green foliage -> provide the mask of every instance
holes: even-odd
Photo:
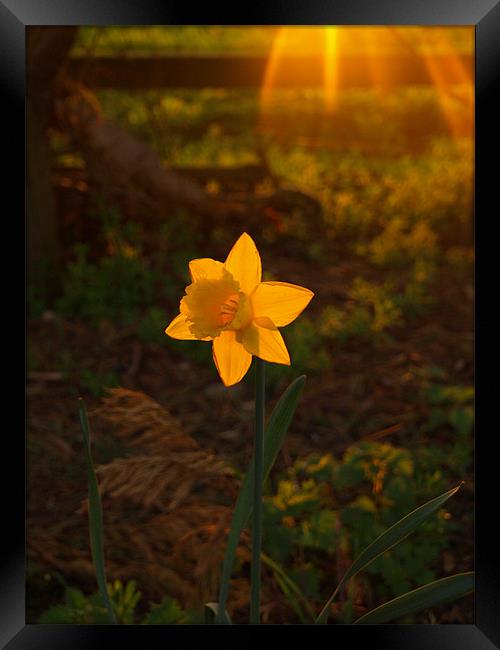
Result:
[[[91,446],[91,437],[86,408],[81,397],[79,403],[79,413],[85,452],[85,458],[88,477],[88,515],[90,544],[93,562],[100,594],[107,611],[108,622],[116,624],[116,617],[107,587],[106,580],[102,502],[92,457]]]
[[[392,286],[386,283],[382,286],[367,282],[361,278],[356,278],[354,281],[350,290],[350,296],[357,306],[357,309],[364,309],[366,313],[370,313],[370,329],[372,333],[377,334],[392,326],[397,325],[401,323],[401,311],[397,306],[391,292]]]
[[[342,137],[336,138],[340,151],[330,148],[318,152],[296,144],[270,145],[269,157],[276,172],[321,202],[327,227],[334,240],[346,241],[353,248],[382,266],[393,261],[403,265],[422,252],[427,256],[432,255],[439,249],[440,240],[450,236],[446,229],[453,223],[464,223],[470,214],[472,166],[471,143],[466,137],[455,143],[445,138],[430,138],[431,132],[427,129],[422,140],[428,144],[417,156],[407,156],[409,144],[404,135],[406,127],[402,123],[399,128],[402,137],[398,143],[385,129],[377,129],[366,114],[365,108],[380,105],[381,100],[364,90],[357,109],[379,139],[378,146],[370,146],[364,138],[359,138],[359,147],[353,148],[356,137],[351,129],[348,133],[350,147],[342,145]],[[402,91],[393,93],[394,100],[399,100],[402,114],[410,108],[412,99]],[[422,97],[432,104],[432,90],[422,90]],[[411,256],[408,261],[398,252],[400,238],[402,247]],[[298,118],[294,123],[301,133],[308,129]],[[355,95],[348,91],[344,95],[347,114],[349,101]],[[383,148],[387,145],[392,146],[392,154]],[[347,123],[351,122],[353,113],[351,108]],[[312,110],[312,119],[318,119]],[[377,243],[370,245],[372,238]],[[368,144],[368,151],[362,150]]]
[[[166,595],[159,604],[151,604],[150,610],[143,620],[141,624],[150,625],[163,625],[184,624],[189,622],[189,618],[185,611],[180,606],[176,600]]]
[[[355,558],[384,531],[423,502],[444,490],[446,483],[440,457],[436,460],[433,454],[414,452],[385,443],[361,442],[349,448],[342,459],[337,460],[329,454],[311,456],[299,460],[279,479],[273,492],[266,497],[264,515],[264,550],[288,572],[307,597],[315,600],[321,597],[322,583],[335,583],[335,578],[327,575],[317,567],[332,566],[341,558]],[[360,580],[369,582],[377,600],[387,600],[436,577],[437,561],[441,551],[445,549],[455,525],[440,513],[423,523],[412,535],[369,565]],[[325,555],[330,558],[327,563],[321,560]]]
[[[463,405],[464,406],[470,405],[474,401],[475,391],[473,386],[451,386],[437,385],[437,384],[430,387],[427,392],[427,396],[430,403],[434,405],[449,406]]]
[[[354,280],[349,292],[349,300],[346,308],[343,310],[330,306],[325,307],[319,321],[319,330],[324,337],[342,343],[352,338],[369,339],[375,342],[384,341],[387,337],[387,331],[403,324],[403,312],[398,303],[398,297],[394,292],[392,284],[387,282],[382,285],[368,282],[359,277]]]
[[[314,612],[308,600],[300,588],[288,574],[284,570],[279,564],[264,553],[262,555],[262,561],[270,567],[279,586],[285,596],[293,608],[299,619],[303,623],[308,623],[314,620],[315,616]]]
[[[108,615],[99,592],[86,597],[79,589],[66,586],[64,592],[64,603],[50,608],[40,615],[38,622],[43,624],[50,623],[88,624],[109,623]],[[136,605],[142,593],[135,591],[136,585],[134,581],[128,582],[125,588],[119,580],[108,584],[108,590],[118,622],[129,624],[133,623],[133,614]]]
[[[124,51],[128,53],[187,54],[213,54],[244,53],[264,55],[268,54],[276,35],[277,29],[273,26],[254,26],[250,27],[232,26],[132,26],[80,27],[72,55],[79,56],[89,53],[98,56],[117,54]],[[469,53],[471,46],[470,30],[463,28],[447,29],[446,41],[437,30],[431,30],[420,27],[408,26],[399,29],[396,38],[390,33],[377,45],[382,53],[393,52],[406,52],[408,47],[417,52],[423,53],[448,51],[449,46],[464,54]],[[323,53],[324,39],[315,35],[313,27],[307,29],[304,39],[304,33],[299,32],[292,42],[298,52],[309,53]],[[352,37],[348,39],[343,39],[342,48],[349,53],[372,52],[368,39],[362,38],[360,33],[366,31],[363,27],[355,29],[348,27]],[[291,40],[294,36],[293,32],[287,36]],[[384,127],[389,127],[384,121]]]
[[[366,614],[356,621],[355,624],[375,624],[386,623],[428,609],[432,606],[455,600],[474,591],[475,577],[473,571],[443,578],[418,588],[380,606]]]
[[[29,317],[34,319],[41,318],[43,314],[46,309],[46,302],[43,297],[40,291],[35,284],[28,284],[26,294],[27,302],[27,312]]]
[[[290,240],[295,240],[315,264],[324,265],[333,249],[335,257],[344,249],[364,262],[366,270],[346,277],[347,297],[341,303],[323,304],[321,314],[307,313],[284,331],[294,364],[298,372],[324,372],[331,369],[332,346],[355,340],[381,345],[436,303],[435,275],[445,258],[462,277],[470,267],[470,247],[447,242],[451,234],[466,232],[471,202],[472,155],[471,140],[466,134],[455,141],[445,135],[440,99],[433,88],[401,88],[384,95],[371,90],[345,90],[340,94],[337,119],[322,124],[318,135],[318,108],[323,102],[322,91],[309,90],[305,104],[300,90],[279,90],[275,114],[278,124],[286,124],[287,141],[254,131],[260,110],[257,95],[248,90],[221,89],[150,91],[138,95],[114,90],[101,90],[99,97],[106,115],[153,146],[169,165],[230,167],[248,163],[261,163],[263,149],[272,175],[284,184],[300,189],[320,203],[327,238],[320,243],[304,233],[302,214],[282,213]],[[108,205],[98,209],[107,253],[91,261],[87,250],[79,248],[64,277],[64,293],[56,309],[93,323],[103,319],[126,324],[137,323],[139,338],[146,343],[165,343],[161,301],[176,305],[182,292],[188,261],[197,256],[203,222],[200,216],[174,212],[157,228],[155,250],[144,252],[142,228],[126,223]],[[142,46],[153,49],[185,47],[188,41],[202,50],[223,44],[230,49],[243,42],[264,43],[270,32],[255,30],[234,42],[238,30],[226,29],[214,40],[217,29],[185,28],[186,42],[178,29],[132,28],[125,30],[91,28],[80,35],[87,46],[114,48]],[[204,347],[187,345],[185,354],[198,362],[211,362]],[[426,126],[415,152],[409,140],[420,123]],[[270,383],[278,382],[278,370],[290,381],[287,369],[270,367]],[[329,145],[319,149],[307,145],[319,136]],[[349,148],[334,129],[343,124],[340,135],[349,133]],[[214,224],[212,236],[215,241],[225,225]],[[40,313],[41,306],[33,299],[33,313]],[[380,115],[384,115],[384,128],[380,128]],[[412,123],[412,133],[407,133],[407,124]],[[281,235],[273,230],[276,243]]]
[[[451,447],[444,452],[445,462],[451,470],[458,475],[462,475],[469,469],[473,459],[473,449],[470,441],[474,426],[474,398],[475,394],[474,387],[461,385],[446,385],[434,383],[429,385],[425,393],[425,398],[430,406],[430,415],[425,429],[430,435],[440,431],[447,433],[448,438],[451,442]]]
[[[270,415],[264,433],[262,465],[262,473],[263,481],[266,480],[280,450],[294,414],[305,383],[305,376],[300,376],[293,381],[283,394]],[[229,590],[229,583],[235,559],[237,546],[241,535],[253,510],[252,495],[252,484],[254,480],[255,465],[252,459],[241,486],[232,519],[224,558],[218,603],[220,607],[219,616],[222,622],[226,610],[227,598]]]
[[[291,362],[290,367],[269,363],[266,368],[266,379],[268,386],[274,389],[290,381],[299,373],[311,375],[326,372],[332,367],[332,359],[327,344],[327,338],[322,335],[320,328],[322,322],[306,314],[302,315],[282,331],[283,337],[290,354]]]
[[[106,389],[117,386],[119,383],[118,375],[112,371],[104,373],[96,373],[87,368],[82,368],[80,375],[81,386],[93,396],[96,397],[101,397],[105,394]]]
[[[302,314],[300,318],[293,322],[285,332],[286,340],[289,347],[293,354],[293,362],[294,372],[319,372],[328,370],[331,366],[331,360],[329,355],[322,345],[322,341],[318,336],[316,322],[306,314]]]
[[[136,584],[134,580],[130,581],[124,586],[121,581],[117,580],[110,585],[110,596],[114,602],[114,610],[118,620],[126,624],[132,624],[134,621],[134,612],[137,604],[141,597],[141,592],[136,591]]]
[[[195,26],[169,27],[167,26],[121,27],[84,27],[79,29],[78,37],[72,54],[81,55],[89,51],[100,55],[134,51],[143,52],[175,53],[206,52],[212,54],[216,52],[240,52],[267,53],[271,45],[276,32],[276,28],[260,27],[249,29],[245,27]]]
[[[165,312],[157,306],[167,300],[173,304],[177,303],[187,280],[187,262],[197,256],[193,232],[196,225],[196,219],[192,228],[188,227],[189,217],[181,211],[172,218],[157,226],[156,249],[147,255],[143,249],[143,233],[140,225],[130,222],[124,222],[117,210],[101,206],[93,216],[100,221],[100,232],[104,253],[92,262],[88,245],[78,244],[74,246],[74,259],[68,264],[63,280],[63,292],[55,306],[56,311],[65,315],[78,318],[95,327],[102,321],[109,321],[119,327],[135,325],[139,339],[146,343],[164,343],[164,331],[168,318]],[[91,373],[83,373],[83,381],[94,395],[101,395],[101,386],[114,385],[114,376],[93,377]],[[33,314],[39,307],[34,301]],[[185,222],[187,227],[178,227]]]
[[[459,485],[444,493],[427,501],[403,516],[379,535],[360,552],[345,573],[315,621],[317,623],[326,623],[330,607],[339,591],[361,571],[365,570],[378,558],[384,557],[387,552],[397,547],[401,541],[421,527],[423,523],[431,517],[452,496],[460,489]]]
[[[65,315],[76,316],[91,324],[96,324],[102,320],[108,320],[121,324],[129,324],[134,321],[140,308],[153,302],[154,297],[155,279],[154,272],[141,260],[132,253],[121,252],[102,258],[96,263],[89,262],[87,258],[87,246],[80,245],[75,248],[76,260],[69,264],[63,283],[63,294],[57,303],[56,309]]]
[[[150,307],[140,321],[137,327],[137,336],[139,340],[145,343],[164,344],[166,337],[164,331],[167,324],[166,320],[165,312],[157,307]]]
[[[339,467],[334,484],[341,493],[346,489],[352,489],[357,495],[342,508],[341,521],[349,533],[352,556],[356,556],[388,527],[417,506],[419,502],[444,488],[444,479],[440,471],[429,472],[424,462],[419,472],[411,452],[387,444],[373,443],[363,443],[358,447],[349,449]],[[447,535],[452,529],[443,518],[437,518],[422,525],[409,539],[402,542],[388,553],[375,560],[367,569],[367,573],[382,578],[378,588],[385,596],[398,595],[408,590],[412,586],[434,578],[433,565],[440,553],[447,546]]]
[[[433,258],[436,253],[437,237],[427,222],[420,221],[412,225],[407,218],[397,217],[389,221],[382,233],[374,238],[365,246],[361,249],[375,265],[399,268],[407,266],[409,262],[419,259]]]
[[[424,314],[433,303],[434,299],[429,290],[429,284],[433,276],[433,263],[418,258],[404,283],[398,287],[394,280],[387,280],[383,282],[371,282],[360,277],[354,279],[348,291],[348,299],[342,309],[331,305],[324,307],[317,323],[317,333],[326,340],[330,339],[337,343],[343,343],[352,339],[362,339],[371,341],[376,344],[383,343],[409,320]],[[318,346],[317,335],[316,336],[316,346]]]
[[[270,175],[256,191],[261,198],[279,186],[301,190],[319,202],[326,238],[309,237],[300,209],[278,215],[291,248],[285,250],[283,230],[262,223],[263,238],[283,256],[299,249],[319,276],[324,270],[336,272],[321,279],[324,298],[283,331],[293,364],[292,368],[268,364],[269,383],[276,385],[302,372],[328,375],[335,367],[335,351],[343,344],[383,345],[429,311],[439,299],[438,275],[444,270],[452,274],[451,289],[471,279],[473,258],[469,225],[472,183],[472,140],[465,131],[459,139],[448,136],[441,94],[433,87],[412,87],[380,93],[375,89],[341,91],[334,120],[317,119],[324,109],[322,89],[279,89],[264,121],[256,92],[237,89],[153,90],[137,94],[108,89],[97,91],[106,117],[151,146],[169,166],[230,167],[251,163],[269,165]],[[418,433],[427,436],[426,444],[413,451],[384,443],[364,442],[351,446],[340,460],[327,454],[298,460],[265,499],[264,545],[274,564],[273,575],[291,601],[298,596],[287,577],[309,598],[320,600],[334,576],[328,570],[354,556],[399,517],[444,488],[450,473],[461,478],[472,463],[473,390],[466,386],[448,386],[440,375],[420,378],[424,386],[417,398],[429,417]],[[39,320],[48,308],[93,326],[107,320],[119,327],[133,324],[142,343],[167,346],[181,357],[213,366],[210,344],[187,341],[173,341],[164,335],[168,309],[174,314],[187,279],[187,261],[207,252],[205,237],[209,227],[212,241],[222,241],[227,223],[221,218],[207,225],[202,217],[177,210],[165,216],[163,223],[143,227],[125,221],[115,208],[101,204],[93,217],[98,220],[99,234],[91,244],[78,244],[62,276],[63,294],[54,306],[28,287],[28,315]],[[73,55],[112,54],[133,49],[143,52],[267,52],[273,39],[273,29],[182,27],[81,28]],[[424,524],[410,539],[375,561],[362,577],[379,601],[433,578],[439,556],[453,532],[453,522],[438,515]],[[104,607],[71,589],[64,603],[52,615],[72,618],[71,622],[98,620]],[[78,367],[82,387],[96,398],[119,380],[114,372]],[[168,596],[151,610],[143,622],[168,624],[192,619]],[[54,132],[51,143],[57,164],[83,166],[82,158],[69,149],[67,138]],[[112,597],[117,615],[130,622],[135,608],[119,610],[118,600],[125,597],[118,588]],[[342,616],[350,620],[355,596],[354,586],[349,585]],[[77,364],[71,355],[59,363],[64,371],[75,370]],[[29,367],[38,370],[36,351],[29,351]],[[221,190],[214,179],[205,188],[215,195]],[[305,615],[298,600],[292,606],[298,617]]]
[[[474,276],[474,251],[471,247],[461,246],[451,246],[446,252],[446,262],[452,270],[455,276],[463,281],[471,282],[471,280]]]
[[[108,585],[108,590],[112,604],[118,623],[123,624],[168,625],[173,624],[183,624],[188,622],[188,617],[174,598],[166,596],[160,604],[150,603],[150,609],[140,621],[136,609],[141,597],[141,592],[137,590],[136,582],[132,580],[124,584],[120,580],[116,580]],[[44,624],[90,624],[88,625],[109,623],[106,608],[103,604],[100,592],[87,596],[78,589],[66,586],[64,592],[64,600],[62,604],[52,606],[40,615],[37,623]]]

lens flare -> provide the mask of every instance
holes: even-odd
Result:
[[[456,137],[463,135],[464,130],[468,135],[472,135],[473,97],[473,70],[467,68],[463,60],[452,46],[444,30],[438,29],[434,30],[435,45],[444,56],[440,59],[427,50],[423,54],[424,62],[431,77],[438,96],[440,106],[452,135]],[[469,35],[471,52],[473,49],[473,35],[472,30]]]
[[[325,27],[325,50],[324,73],[324,82],[325,90],[324,94],[325,110],[328,115],[333,114],[337,105],[338,91],[339,56],[338,55],[338,28],[334,27]]]
[[[367,27],[327,26],[323,27],[282,27],[278,29],[271,49],[261,88],[261,117],[272,113],[278,102],[278,89],[322,89],[324,116],[335,116],[339,108],[342,91],[355,88],[380,91],[384,95],[406,86],[434,88],[439,106],[452,138],[472,134],[473,102],[473,67],[474,35],[472,27]],[[318,102],[318,92],[300,95],[302,108],[311,97]]]

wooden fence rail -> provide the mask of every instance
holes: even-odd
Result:
[[[257,88],[262,85],[268,61],[267,57],[230,56],[224,57],[169,57],[104,57],[72,58],[68,66],[71,76],[94,88],[111,88],[136,91],[158,88]],[[338,63],[339,87],[344,88],[368,87],[372,85],[376,70],[381,71],[393,85],[428,85],[433,83],[433,77],[424,57],[411,55],[366,57],[366,56],[342,56]],[[308,87],[319,87],[324,85],[324,61],[322,57],[291,57],[281,60],[275,82],[277,86],[285,88]],[[456,56],[443,55],[431,57],[433,68],[446,84],[463,83],[463,70],[472,81],[474,77],[474,57],[468,55]]]

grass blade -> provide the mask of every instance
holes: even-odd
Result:
[[[440,579],[402,595],[372,610],[356,620],[353,624],[377,624],[389,622],[430,608],[462,597],[474,591],[474,572],[467,572]]]
[[[365,549],[361,553],[347,571],[332,595],[325,605],[315,622],[317,624],[323,624],[327,621],[331,604],[339,591],[348,580],[367,566],[380,555],[394,546],[405,538],[412,532],[426,519],[435,512],[452,496],[460,489],[460,485],[427,502],[407,515],[382,534],[371,544]]]
[[[229,584],[237,547],[239,542],[240,536],[246,525],[252,510],[252,501],[254,474],[254,462],[252,458],[246,475],[241,486],[232,519],[223,565],[219,598],[219,613],[217,617],[217,623],[224,623],[222,612],[225,612],[229,588]],[[266,480],[278,454],[293,416],[306,379],[305,374],[293,381],[283,394],[273,410],[264,434],[264,452],[263,469],[264,481]]]
[[[262,561],[272,569],[280,587],[290,603],[292,607],[299,617],[302,623],[309,623],[314,620],[314,613],[308,601],[297,584],[289,577],[281,566],[264,553],[262,553]],[[302,601],[309,617],[309,621],[304,613],[299,601]]]
[[[98,485],[91,454],[90,437],[89,425],[85,405],[81,397],[79,400],[79,412],[81,425],[84,441],[85,453],[88,477],[89,493],[88,511],[89,513],[89,531],[92,555],[96,572],[96,576],[100,593],[104,604],[108,611],[108,616],[109,622],[115,624],[117,623],[108,592],[106,582],[104,555],[103,530],[103,521],[101,500]]]
[[[204,616],[205,624],[212,624],[215,622],[216,618],[219,614],[219,608],[218,603],[214,602],[209,602],[204,604]],[[225,624],[232,624],[232,622],[227,611],[224,612],[225,618]]]

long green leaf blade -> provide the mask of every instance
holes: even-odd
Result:
[[[394,546],[405,538],[412,532],[426,519],[435,512],[452,496],[460,489],[461,484],[445,493],[427,502],[404,517],[381,535],[360,554],[347,571],[332,595],[325,605],[315,622],[317,624],[325,624],[328,618],[330,607],[336,595],[347,581],[367,566],[380,555]]]
[[[84,441],[85,453],[88,477],[89,493],[89,501],[88,505],[89,519],[89,530],[92,555],[96,572],[96,576],[100,593],[104,604],[107,609],[109,622],[115,624],[117,623],[108,592],[106,582],[104,554],[103,531],[103,520],[101,500],[98,485],[91,454],[90,437],[90,432],[86,409],[82,397],[79,400],[79,412],[81,425]]]
[[[440,579],[402,595],[372,610],[356,620],[353,624],[378,624],[392,621],[462,597],[474,591],[474,572],[467,572]]]
[[[220,590],[219,595],[219,613],[217,617],[217,623],[224,623],[223,615],[225,611],[229,589],[229,584],[237,548],[241,534],[245,527],[252,510],[252,492],[254,476],[254,462],[252,457],[248,470],[242,483],[234,511],[223,564]],[[292,419],[307,376],[303,375],[293,381],[283,394],[273,410],[264,434],[264,481],[266,480],[282,445],[287,431]]]
[[[204,604],[204,616],[205,624],[213,624],[215,621],[217,616],[219,616],[219,607],[218,603],[214,602],[209,602]],[[225,618],[224,622],[227,624],[233,624],[226,610],[224,613]]]
[[[314,614],[313,609],[297,584],[289,577],[281,566],[264,553],[262,553],[262,561],[270,567],[273,571],[277,580],[279,581],[280,587],[303,623],[308,623],[312,620],[314,620]],[[301,600],[309,616],[309,622],[306,618],[299,603]],[[298,601],[294,598],[294,594],[300,600]]]

